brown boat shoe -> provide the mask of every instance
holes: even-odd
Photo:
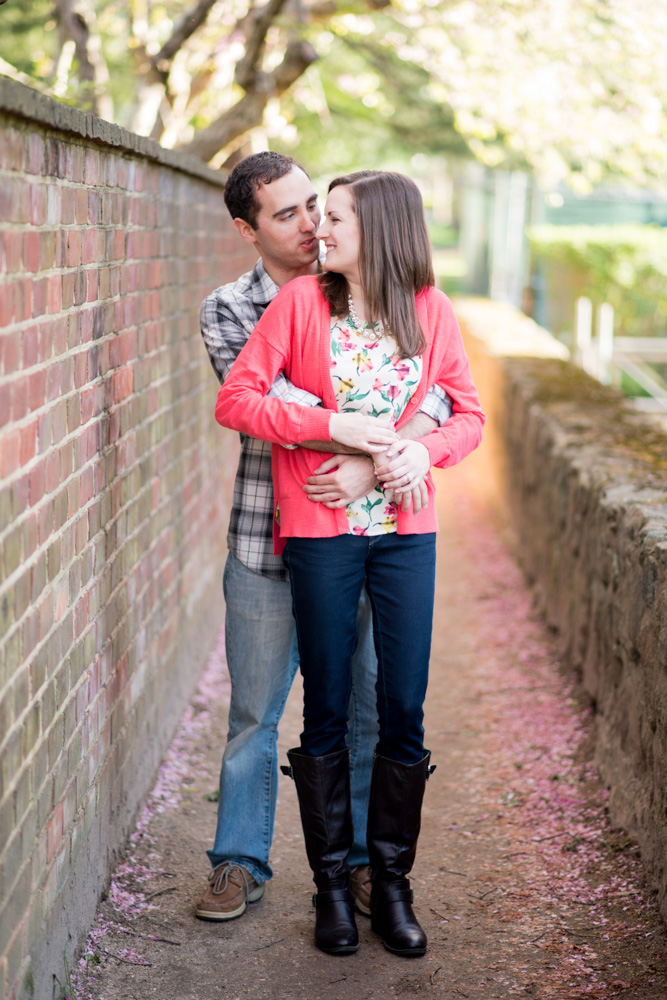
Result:
[[[221,921],[233,919],[245,913],[248,905],[261,899],[264,893],[264,885],[256,882],[248,870],[241,865],[226,860],[213,869],[208,880],[208,887],[196,904],[195,915],[202,920]]]
[[[369,866],[358,866],[351,869],[350,876],[350,889],[355,900],[356,906],[359,912],[366,916],[370,916],[371,887],[371,871]]]

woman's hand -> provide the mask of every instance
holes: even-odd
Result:
[[[394,428],[374,417],[358,413],[331,413],[329,428],[330,435],[333,440],[351,447],[360,452],[373,454],[379,452],[385,451],[389,445],[400,440]]]
[[[430,468],[430,456],[426,446],[417,441],[402,440],[389,448],[386,455],[376,465],[376,474],[385,489],[393,489],[397,499],[403,494],[410,494],[422,483]]]
[[[415,514],[428,507],[428,488],[424,479],[410,490],[402,491],[402,502],[400,494],[396,497],[396,503],[400,503],[401,509],[405,512],[412,506]]]

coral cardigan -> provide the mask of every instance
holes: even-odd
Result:
[[[337,412],[336,394],[330,374],[330,310],[314,276],[304,276],[286,284],[265,311],[218,394],[215,415],[220,424],[272,443],[272,469],[280,539],[274,523],[275,552],[283,550],[285,537],[327,537],[349,532],[345,508],[333,510],[309,500],[302,486],[328,455],[303,448],[290,450],[279,446],[313,440],[330,441],[329,424],[331,412]],[[417,313],[426,341],[422,379],[396,426],[403,426],[418,410],[430,386],[437,382],[453,399],[453,414],[444,425],[420,439],[429,451],[432,465],[447,467],[458,463],[480,443],[484,419],[451,303],[443,293],[431,287],[416,296]],[[432,476],[426,477],[430,505],[419,513],[398,511],[397,530],[399,534],[425,533],[437,530]],[[322,398],[323,407],[306,407],[267,396],[276,375],[282,370],[294,384]]]

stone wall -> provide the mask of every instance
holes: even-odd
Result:
[[[559,636],[566,663],[582,683],[595,710],[597,763],[610,790],[611,820],[637,835],[648,874],[658,892],[663,915],[667,919],[667,572],[667,435],[638,416],[614,390],[605,388],[563,359],[563,348],[527,319],[508,307],[470,300],[456,304],[484,406],[489,415],[485,440],[475,461],[483,464],[489,491],[511,524],[519,562],[534,588],[540,610]]]
[[[217,385],[198,331],[198,305],[207,292],[250,267],[255,257],[233,231],[223,202],[221,175],[192,160],[2,79],[0,97],[0,997],[19,995],[51,1000],[55,973],[63,983],[63,954],[71,959],[90,923],[115,854],[123,842],[221,622],[221,585],[230,480],[235,465],[236,437],[219,430],[212,416]]]

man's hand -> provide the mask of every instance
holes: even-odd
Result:
[[[320,465],[312,476],[308,478],[303,488],[311,501],[322,503],[330,509],[337,509],[364,496],[378,485],[371,458],[360,455],[335,455]]]

